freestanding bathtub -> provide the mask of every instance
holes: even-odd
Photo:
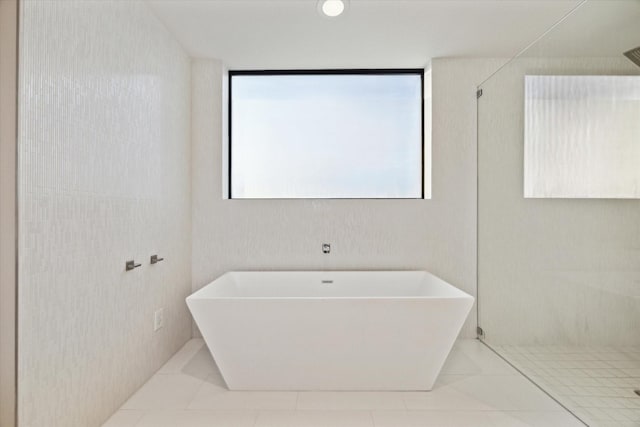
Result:
[[[429,273],[421,271],[350,271],[328,272],[229,272],[187,297],[186,302],[230,390],[431,390],[436,379],[473,304],[472,297]]]

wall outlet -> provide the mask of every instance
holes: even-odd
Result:
[[[158,331],[160,329],[164,326],[164,308],[160,308],[154,312],[154,331]]]

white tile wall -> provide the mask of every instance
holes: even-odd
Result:
[[[95,426],[101,423],[190,337],[190,318],[183,300],[190,292],[190,59],[144,4],[136,1],[23,0],[21,6],[19,116],[20,280],[19,309],[19,417],[21,426]],[[153,333],[153,311],[165,307],[165,328]],[[140,268],[126,273],[123,266],[130,258],[142,263]],[[149,256],[158,253],[166,261],[150,267]]]
[[[198,289],[228,270],[246,270],[415,269],[429,271],[472,295],[476,295],[476,224],[475,89],[477,84],[485,78],[501,63],[497,60],[475,59],[437,59],[432,62],[433,89],[432,196],[431,200],[224,200],[222,188],[224,156],[223,101],[223,64],[212,60],[195,60],[193,64],[193,115],[193,289]],[[475,337],[476,316],[474,308],[463,329],[462,336]],[[323,242],[332,243],[332,254],[324,255],[320,249]]]
[[[512,62],[483,85],[483,94],[478,103],[479,125],[479,203],[478,212],[480,325],[484,330],[489,343],[503,345],[640,345],[640,302],[638,291],[640,279],[640,199],[527,199],[523,198],[524,180],[524,74],[581,75],[638,75],[640,70],[622,56],[609,58],[570,58],[522,57]]]

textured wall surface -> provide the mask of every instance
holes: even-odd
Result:
[[[22,0],[21,23],[19,110],[20,285],[19,294],[19,417],[21,426],[98,426],[191,336],[191,322],[184,300],[191,290],[190,267],[190,59],[144,4],[132,1],[54,1]],[[165,327],[153,333],[153,312],[159,307],[165,307]],[[141,262],[143,266],[128,273],[123,269],[126,259]],[[165,258],[165,262],[150,267],[149,256],[156,253]]]
[[[0,426],[9,427],[14,426],[16,394],[15,370],[16,328],[15,314],[16,288],[16,234],[16,134],[17,56],[18,4],[16,0],[2,0],[0,4]]]
[[[432,200],[223,200],[223,136],[222,65],[215,61],[195,60],[192,68],[193,192],[193,288],[198,289],[225,272],[233,270],[283,270],[416,269],[429,271],[474,296],[476,285],[476,205],[475,86],[490,74],[500,62],[489,60],[437,60],[433,61],[433,127]],[[473,310],[463,330],[464,337],[475,337],[476,314]],[[324,255],[320,249],[323,242],[332,243],[331,255]]]
[[[604,199],[524,199],[524,74],[543,75],[640,74],[640,70],[621,56],[617,58],[535,59],[522,57],[504,68],[483,85],[483,95],[479,103],[479,264],[480,323],[489,341],[496,344],[603,345],[640,345],[640,300],[639,296],[640,272],[640,200]]]

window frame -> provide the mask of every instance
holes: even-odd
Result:
[[[371,69],[294,69],[286,70],[282,69],[270,70],[228,70],[228,80],[227,149],[227,196],[229,200],[425,200],[425,74],[426,70],[422,68],[377,68]],[[420,101],[421,133],[420,150],[421,160],[420,164],[421,190],[419,197],[304,197],[280,198],[234,198],[232,192],[232,100],[233,76],[280,76],[282,75],[418,75],[420,79]]]

